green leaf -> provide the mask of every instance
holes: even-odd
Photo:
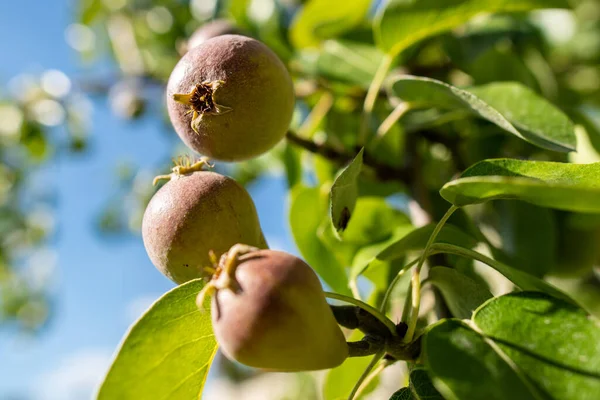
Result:
[[[431,248],[431,254],[446,253],[453,254],[473,259],[482,262],[496,270],[512,282],[522,290],[535,291],[543,292],[568,302],[575,303],[572,299],[557,288],[534,276],[512,267],[474,251],[450,244],[440,243],[434,243]]]
[[[558,228],[555,216],[556,212],[547,208],[538,207],[524,202],[510,201],[498,201],[493,204],[494,208],[498,213],[498,233],[501,239],[502,246],[501,250],[492,249],[493,257],[499,260],[538,277],[542,277],[554,267],[558,243]]]
[[[331,289],[338,293],[349,295],[348,280],[344,268],[318,238],[317,233],[322,219],[326,214],[327,202],[326,197],[322,196],[320,188],[309,188],[298,184],[290,193],[291,198],[289,215],[291,231],[297,246],[306,262],[313,268]]]
[[[498,348],[497,352],[502,354],[514,363],[520,374],[524,375],[551,398],[559,400],[590,400],[597,399],[600,389],[600,322],[586,313],[583,309],[544,294],[522,292],[509,294],[490,301],[476,311],[473,320],[481,332],[493,340]]]
[[[80,2],[79,7],[81,8],[79,12],[80,14],[80,22],[85,25],[91,25],[100,15],[104,10],[104,3],[100,0],[84,0]]]
[[[288,143],[285,143],[283,151],[281,155],[285,170],[288,186],[289,188],[293,188],[297,184],[301,182],[302,176],[301,156],[299,150],[295,148]]]
[[[500,354],[496,351],[497,347],[492,341],[474,330],[463,320],[443,320],[433,326],[424,336],[422,343],[422,358],[436,388],[446,399],[466,400],[471,399],[502,400],[510,399],[515,400],[545,399],[533,385],[510,363]]]
[[[483,160],[467,169],[459,179],[449,182],[441,189],[440,194],[448,201],[457,206],[462,206],[481,203],[496,199],[513,199],[525,201],[540,206],[570,211],[591,212],[600,213],[600,163],[581,165],[551,162],[533,161],[524,161],[509,159]]]
[[[362,167],[363,155],[363,149],[361,149],[357,155],[345,169],[340,174],[335,180],[331,189],[330,208],[330,215],[332,223],[337,232],[344,231],[347,227],[355,207],[358,191],[357,179]]]
[[[403,100],[411,103],[416,107],[432,107],[448,110],[465,110],[496,125],[506,131],[539,147],[555,151],[575,151],[576,141],[573,124],[563,113],[545,100],[536,95],[528,89],[516,83],[497,83],[471,89],[467,91],[434,79],[406,75],[397,78],[392,84],[392,92]],[[477,92],[482,92],[486,100],[491,100],[491,104],[478,97]],[[511,93],[523,94],[523,99],[519,98]]]
[[[210,298],[205,302],[205,310],[200,311],[195,304],[195,298],[204,285],[203,280],[194,280],[177,287],[164,295],[133,325],[122,343],[115,359],[99,391],[98,399],[158,399],[162,398],[195,399],[200,397],[212,361],[218,348],[212,331],[210,311]]]
[[[443,267],[434,267],[429,270],[427,281],[439,289],[449,309],[454,317],[464,319],[470,318],[475,310],[482,304],[489,299],[493,297],[489,290],[472,279],[451,268]]]
[[[357,199],[352,218],[343,234],[343,241],[361,246],[367,245],[389,239],[397,227],[410,225],[410,218],[400,211],[391,207],[384,198],[378,197],[362,197]]]
[[[302,52],[300,61],[308,64],[307,68],[314,74],[328,79],[337,80],[353,84],[357,84],[365,88],[369,86],[383,57],[383,53],[377,48],[371,45],[363,43],[344,40],[326,40],[320,49],[316,50],[313,49]]]
[[[373,244],[362,248],[357,252],[352,261],[352,268],[350,271],[350,279],[355,280],[361,275],[365,274],[378,288],[383,288],[388,281],[388,276],[390,261],[382,261],[377,259],[377,255],[392,244],[397,242],[402,238],[408,234],[414,229],[412,225],[404,225],[397,228],[389,239],[382,242]]]
[[[557,145],[557,150],[564,149],[575,150],[577,146],[573,123],[563,112],[528,88],[518,83],[512,82],[498,82],[472,88],[468,90],[504,115],[519,131],[531,133],[532,137],[541,140],[551,140],[545,145],[539,146],[548,148]]]
[[[484,13],[524,12],[538,8],[568,8],[568,3],[562,0],[411,0],[395,0],[390,2],[382,10],[375,22],[374,28],[376,41],[379,47],[388,54],[395,56],[412,45],[424,39],[452,29],[465,23],[474,17]]]
[[[414,368],[410,373],[410,378],[409,376],[410,384],[409,388],[412,392],[413,396],[416,400],[445,400],[441,395],[436,389],[433,385],[428,373],[424,368]]]
[[[414,230],[386,248],[377,255],[377,259],[384,261],[390,261],[405,256],[407,252],[423,250],[425,247],[429,238],[433,232],[436,224],[430,224]],[[471,236],[465,233],[458,228],[450,224],[445,224],[442,228],[437,237],[435,243],[451,243],[466,248],[472,248],[477,244],[477,240]]]
[[[416,400],[411,391],[410,388],[406,387],[399,390],[392,395],[389,400]]]
[[[368,11],[371,4],[371,0],[353,0],[350,7],[346,0],[310,0],[297,14],[294,19],[290,28],[290,40],[296,48],[315,47],[319,45],[322,40],[332,38],[342,34],[360,24],[365,20]]]
[[[371,360],[371,357],[353,357],[345,360],[343,364],[328,371],[325,377],[323,388],[323,400],[346,400],[351,392],[354,386]],[[365,395],[372,391],[376,386],[377,380],[371,383],[363,393]],[[354,334],[351,340],[359,340],[362,334]]]

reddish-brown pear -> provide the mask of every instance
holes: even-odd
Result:
[[[230,358],[248,366],[276,371],[295,371],[328,369],[339,365],[348,357],[348,348],[343,334],[337,323],[327,302],[319,280],[312,268],[295,256],[279,251],[262,250],[251,252],[240,257],[233,276],[234,287],[217,289],[212,300],[212,318],[214,332],[224,354]]]
[[[291,121],[295,101],[292,81],[286,67],[270,49],[259,41],[240,35],[221,35],[208,40],[188,51],[177,64],[169,79],[167,87],[167,103],[170,119],[177,133],[187,146],[196,151],[212,158],[227,161],[238,161],[255,157],[269,150],[283,138]]]
[[[232,179],[214,172],[198,171],[189,174],[175,175],[152,198],[145,211],[142,224],[143,241],[148,254],[154,265],[165,275],[177,283],[182,283],[189,280],[210,275],[203,269],[212,265],[209,252],[219,255],[225,252],[234,244],[242,242],[261,248],[267,248],[253,200],[245,189]]]

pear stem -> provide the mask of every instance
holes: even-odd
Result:
[[[392,336],[397,336],[396,325],[383,314],[378,310],[371,306],[363,302],[352,297],[330,292],[325,292],[325,296],[328,298],[343,301],[361,308],[362,309],[372,315],[385,325],[386,325]]]

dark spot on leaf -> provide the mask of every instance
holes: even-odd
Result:
[[[342,231],[346,229],[348,224],[351,217],[351,213],[349,209],[346,207],[344,207],[341,212],[339,220],[336,228],[337,228],[338,231]]]

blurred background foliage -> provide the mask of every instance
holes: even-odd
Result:
[[[50,314],[52,294],[48,291],[56,261],[50,245],[57,227],[53,217],[53,188],[44,185],[45,164],[68,154],[86,151],[92,98],[106,99],[115,115],[134,123],[145,118],[164,125],[166,132],[173,137],[173,156],[186,153],[167,121],[164,106],[164,88],[170,72],[187,47],[187,39],[202,25],[216,19],[228,19],[243,33],[264,41],[285,61],[293,74],[297,96],[297,111],[292,128],[318,156],[301,153],[288,142],[259,159],[235,165],[220,164],[216,167],[247,185],[262,174],[285,172],[290,188],[303,179],[299,163],[310,172],[307,180],[317,185],[330,183],[339,167],[355,155],[362,108],[367,89],[383,56],[374,43],[371,25],[381,1],[352,0],[328,2],[312,0],[78,0],[74,22],[66,28],[65,37],[85,65],[96,66],[93,73],[71,78],[53,69],[36,76],[22,75],[13,78],[0,94],[0,318],[4,324],[35,331],[45,324]],[[600,161],[600,2],[593,0],[571,0],[572,11],[485,16],[476,19],[461,28],[426,39],[401,54],[393,72],[436,78],[461,87],[498,81],[517,81],[543,95],[561,108],[578,124],[579,153],[550,153],[508,135],[488,123],[441,110],[413,111],[369,146],[365,165],[385,165],[391,176],[378,176],[368,168],[361,180],[360,195],[382,197],[398,194],[421,193],[421,205],[433,220],[439,218],[448,207],[437,193],[442,184],[467,166],[486,157],[508,157],[577,162]],[[505,259],[518,259],[525,266],[544,249],[549,256],[538,275],[560,275],[575,254],[580,255],[579,265],[597,265],[599,220],[583,216],[544,210],[530,205],[501,203],[472,208],[473,216],[484,224],[484,233],[490,242],[505,249]],[[136,165],[116,165],[114,193],[108,193],[104,209],[98,210],[97,225],[104,236],[138,233],[145,204],[156,190],[149,185],[152,176],[171,167],[168,159],[159,171],[140,170]],[[325,252],[334,248],[339,262],[348,264],[364,243],[383,242],[394,234],[372,226],[357,232],[357,244],[344,248],[337,247],[326,228],[318,229],[325,216],[309,229],[315,228]],[[577,278],[561,284],[580,294],[597,290],[598,280],[587,267]],[[395,99],[377,102],[371,124],[375,129],[393,109]],[[329,7],[339,9],[339,19],[326,24],[318,23]],[[307,207],[315,206],[311,199],[312,192],[301,193]],[[400,174],[406,178],[392,184],[389,178]],[[458,214],[453,223],[465,227]],[[373,240],[371,230],[382,236]],[[382,89],[380,98],[390,97]],[[304,256],[302,242],[295,237]]]

